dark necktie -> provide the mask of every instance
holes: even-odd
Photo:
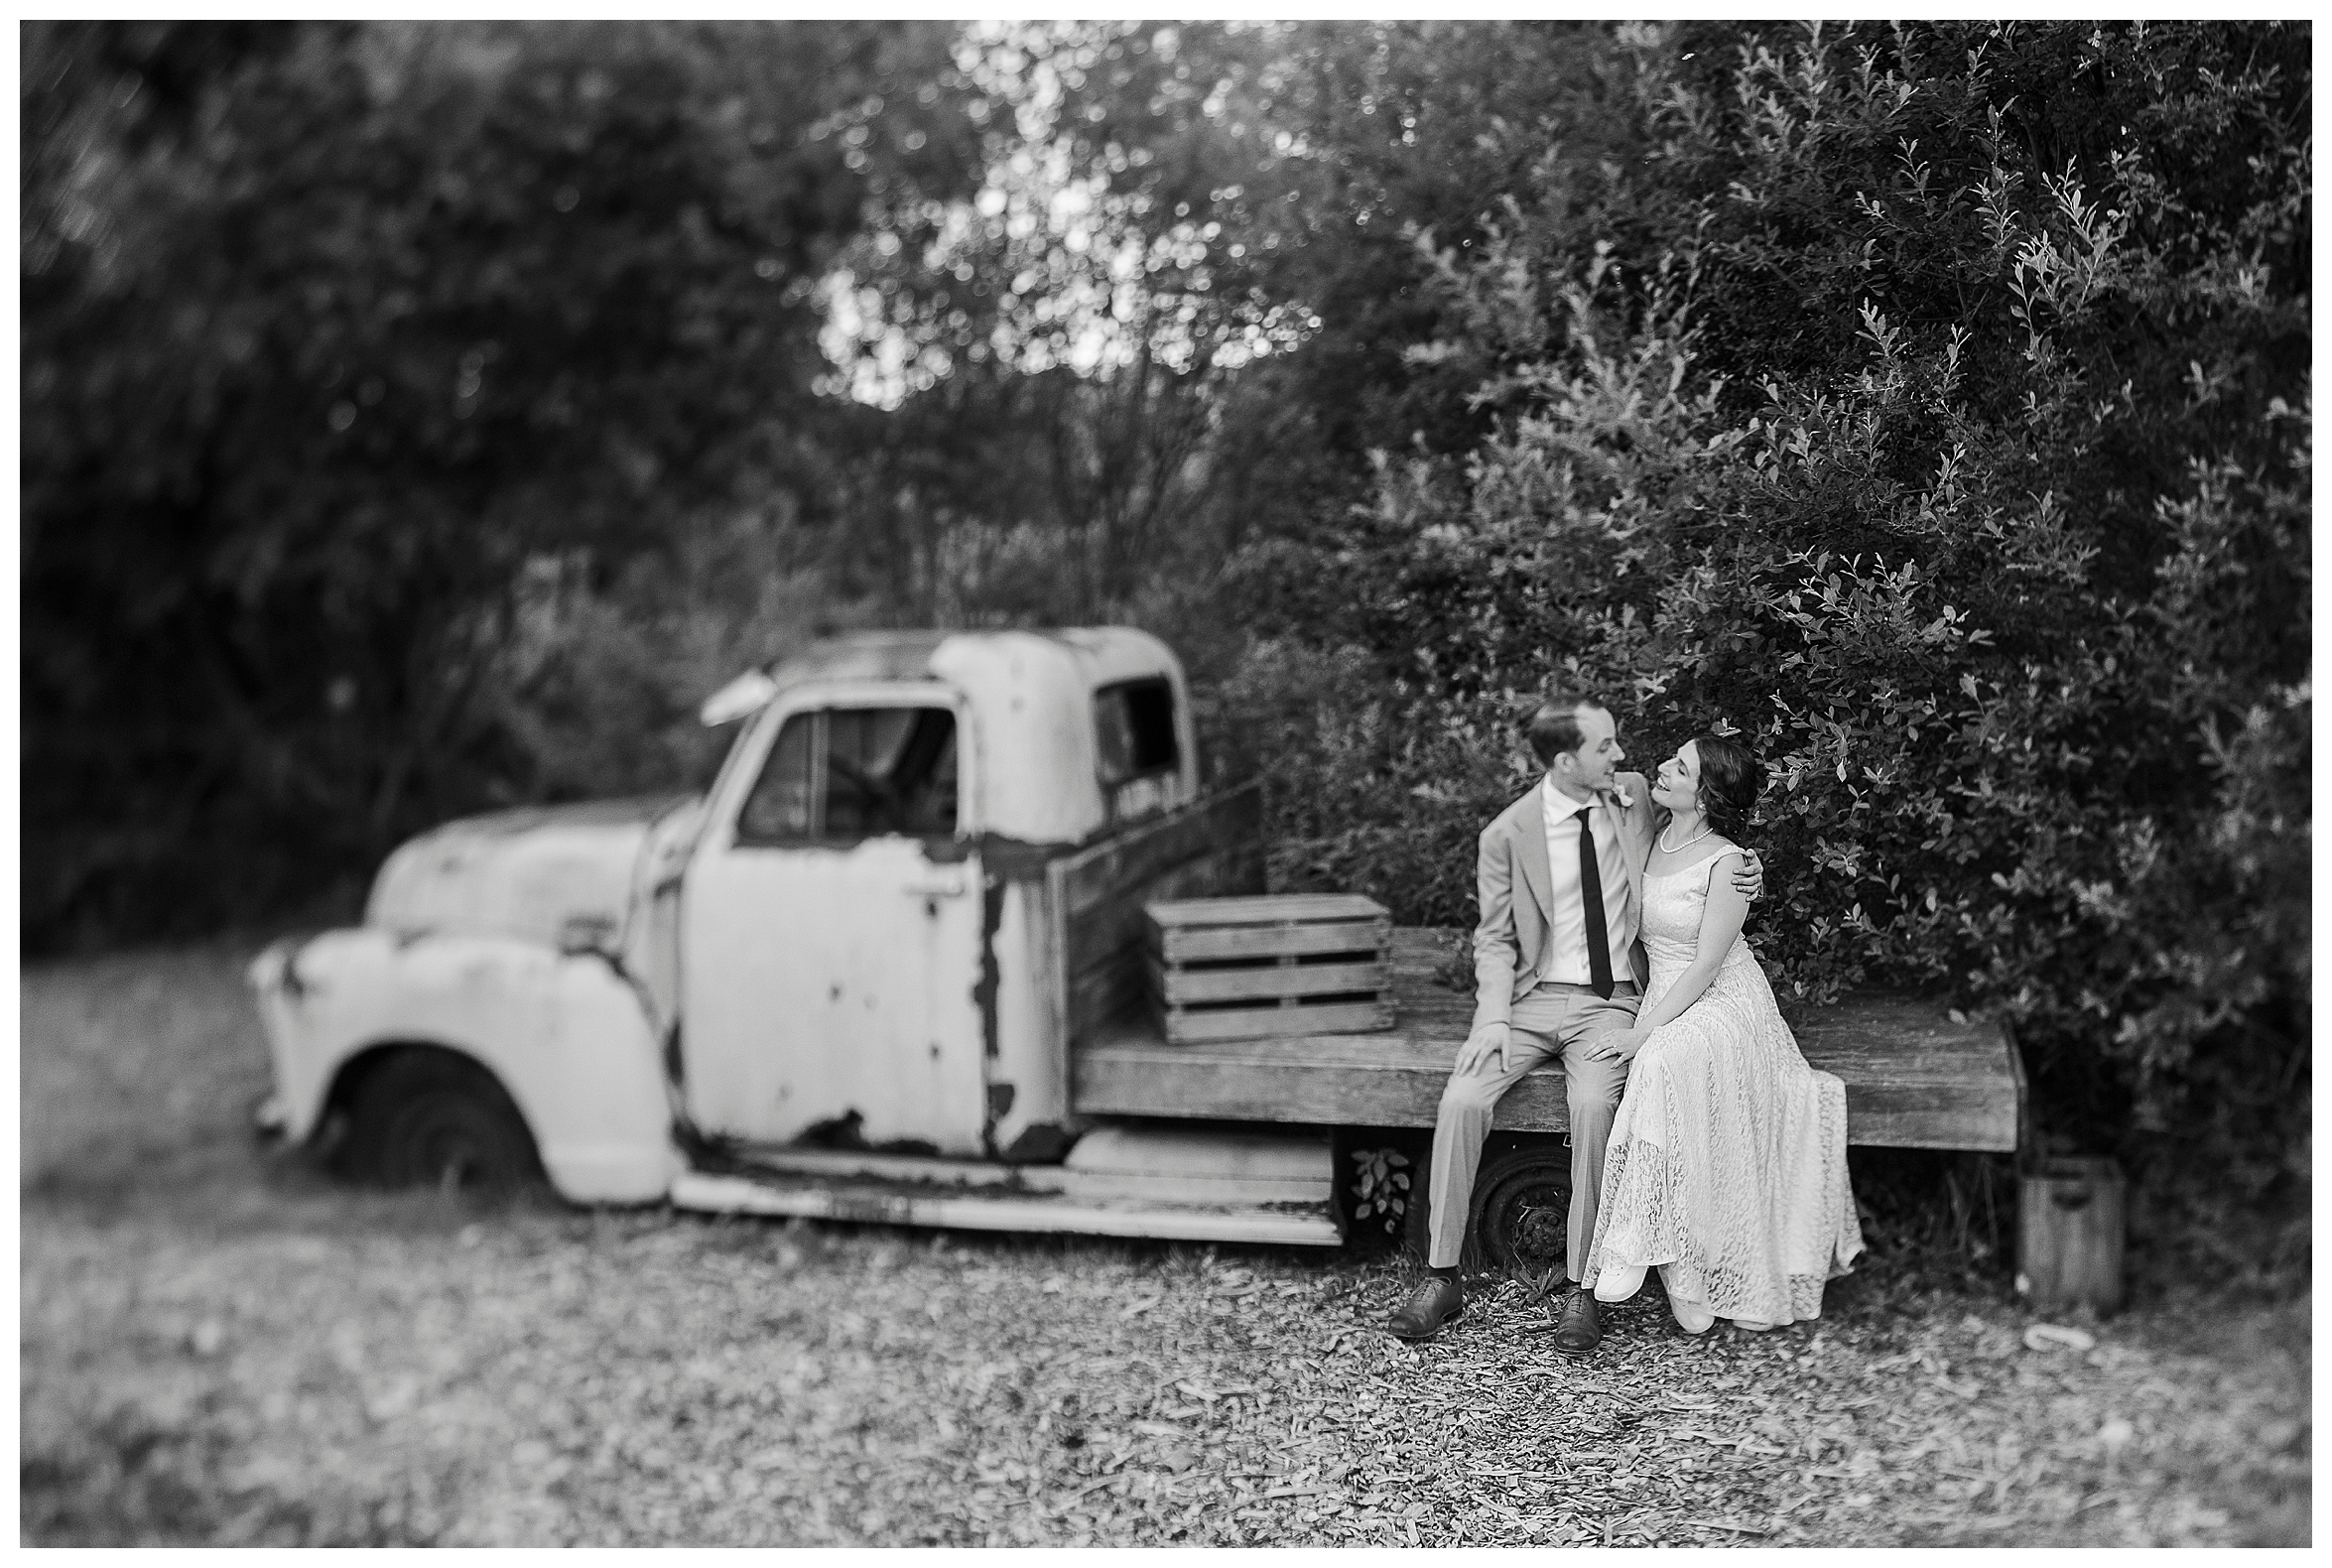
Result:
[[[1580,832],[1580,884],[1585,913],[1592,987],[1601,998],[1611,998],[1615,987],[1610,962],[1610,947],[1599,863],[1590,821],[1591,806],[1576,814]]]

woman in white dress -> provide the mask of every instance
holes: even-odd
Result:
[[[1818,1316],[1825,1281],[1847,1271],[1864,1246],[1847,1176],[1845,1091],[1838,1077],[1809,1068],[1778,1010],[1769,983],[1741,934],[1748,905],[1728,874],[1741,857],[1740,840],[1762,783],[1762,768],[1745,746],[1702,734],[1660,766],[1651,796],[1670,816],[1655,842],[1642,885],[1641,930],[1651,977],[1635,1026],[1600,1042],[1608,1053],[1632,1062],[1611,1134],[1599,1215],[1583,1279],[1600,1302],[1624,1301],[1637,1292],[1647,1267],[1658,1267],[1676,1322],[1689,1333],[1704,1333],[1719,1316],[1751,1331]]]

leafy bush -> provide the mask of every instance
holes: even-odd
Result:
[[[1340,652],[1268,649],[1247,684],[1304,690],[1293,719],[1255,700],[1293,881],[1385,888],[1404,919],[1471,913],[1471,836],[1533,772],[1512,739],[1515,708],[1559,677],[1609,693],[1638,763],[1705,728],[1746,732],[1771,780],[1757,831],[1772,873],[1751,936],[1785,993],[1816,1000],[1861,983],[1908,984],[2002,1010],[2018,1028],[2054,1129],[2092,1141],[2194,1124],[2199,1107],[2257,1103],[2267,1118],[2247,1131],[2268,1171],[2304,1172],[2303,1151],[2305,1077],[2308,391],[2305,383],[2307,168],[2304,31],[1942,24],[1775,37],[1632,33],[1653,151],[1637,184],[1605,196],[1603,239],[1582,251],[1576,188],[1557,178],[1515,199],[1490,244],[1440,260],[1465,335],[1416,357],[1491,365],[1475,398],[1498,414],[1497,432],[1465,459],[1383,460],[1373,511],[1322,565],[1349,606]],[[2090,85],[2051,96],[2051,69]]]

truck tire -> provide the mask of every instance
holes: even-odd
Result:
[[[1467,1267],[1502,1267],[1510,1276],[1540,1278],[1550,1266],[1560,1274],[1565,1265],[1571,1185],[1571,1152],[1558,1137],[1540,1136],[1504,1140],[1491,1138],[1474,1184],[1467,1231]]]
[[[361,1178],[389,1188],[428,1186],[488,1192],[508,1192],[540,1180],[543,1171],[533,1137],[509,1096],[489,1072],[451,1052],[414,1049],[398,1052],[373,1071],[359,1087],[352,1107],[346,1156],[347,1167]]]

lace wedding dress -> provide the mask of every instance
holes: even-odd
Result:
[[[1635,1056],[1610,1137],[1599,1217],[1582,1282],[1591,1289],[1607,1268],[1618,1282],[1657,1264],[1671,1301],[1699,1304],[1717,1316],[1765,1326],[1818,1317],[1825,1281],[1847,1271],[1864,1245],[1847,1176],[1844,1085],[1807,1065],[1745,939],[1738,936],[1707,990],[1681,1015],[1656,1031]],[[1651,971],[1643,1006],[1650,1008],[1695,957],[1714,853],[1691,866],[1643,878],[1642,936]]]

